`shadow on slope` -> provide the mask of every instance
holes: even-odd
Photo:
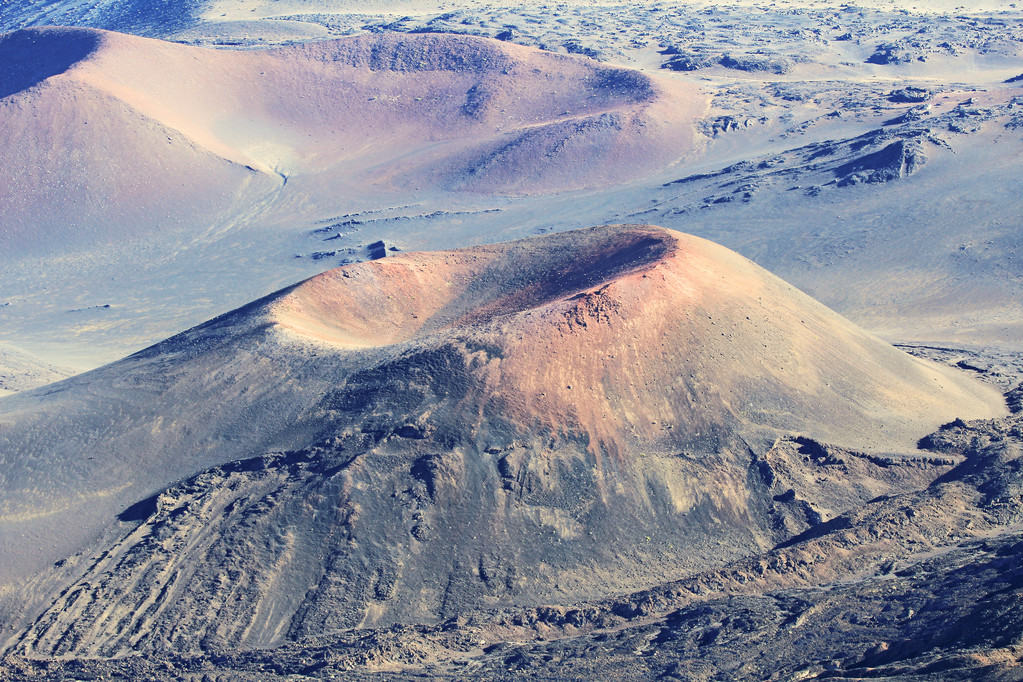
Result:
[[[0,35],[0,99],[29,89],[52,76],[64,73],[77,63],[91,55],[99,47],[100,35],[92,32],[54,29],[46,32],[17,32]]]

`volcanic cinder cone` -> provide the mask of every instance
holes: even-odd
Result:
[[[545,193],[631,181],[692,154],[696,137],[693,121],[704,112],[708,99],[694,87],[587,60],[472,36],[377,34],[265,50],[235,51],[205,49],[91,29],[43,28],[0,34],[0,164],[9,171],[0,189],[3,223],[0,238],[11,255],[60,251],[178,231],[194,238],[223,212],[273,197],[291,181],[288,192],[337,200],[339,192],[438,191]]]
[[[887,346],[735,253],[701,239],[651,226],[610,226],[458,251],[409,254],[332,270],[50,391],[16,395],[1,402],[3,528],[6,538],[3,561],[11,578],[78,550],[83,552],[25,591],[27,615],[49,606],[18,639],[20,650],[38,654],[118,655],[129,651],[270,645],[339,628],[378,623],[431,621],[476,608],[594,597],[651,584],[762,549],[777,541],[766,455],[776,437],[795,433],[857,449],[907,448],[940,422],[1004,412],[997,393]],[[894,487],[927,484],[925,466],[910,476],[860,461],[842,467],[838,486],[869,498]]]

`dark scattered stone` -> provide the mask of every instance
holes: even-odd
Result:
[[[1011,130],[1017,130],[1023,128],[1023,114],[1017,114],[1012,115],[1009,120],[1005,124],[1004,128]]]
[[[709,120],[705,120],[701,122],[700,127],[701,132],[710,137],[716,137],[723,133],[735,131],[744,128],[748,128],[752,126],[766,124],[768,120],[766,117],[753,118],[725,115]]]
[[[581,55],[596,59],[600,57],[600,52],[593,48],[584,46],[577,41],[572,40],[562,43],[562,45],[569,53]]]
[[[157,502],[159,495],[153,495],[130,506],[116,516],[120,522],[128,522],[143,521],[157,512]]]
[[[824,460],[829,456],[823,445],[812,439],[802,436],[798,436],[793,439],[795,443],[799,445],[798,452],[814,459]]]
[[[783,493],[773,496],[773,500],[777,502],[789,503],[794,501],[796,497],[795,490],[790,488]]]
[[[919,143],[914,141],[896,140],[880,150],[866,155],[842,165],[835,169],[837,184],[840,187],[864,183],[884,183],[910,175],[925,163],[926,159]]]
[[[682,72],[687,72],[694,71],[712,66],[717,62],[714,59],[708,56],[700,54],[679,51],[674,47],[675,51],[673,57],[660,67],[665,69]]]
[[[440,457],[437,455],[424,455],[416,460],[411,467],[410,473],[413,478],[423,482],[426,488],[426,491],[431,500],[435,497],[439,469],[440,467]]]
[[[971,364],[965,360],[961,360],[956,363],[956,365],[958,368],[985,374],[987,370],[981,367]]]
[[[918,440],[918,448],[937,452],[952,453],[961,451],[969,439],[968,426],[961,418],[957,418],[952,421],[941,425],[938,430]]]
[[[1009,409],[1013,414],[1017,414],[1023,411],[1023,384],[1022,382],[1006,394],[1007,405]]]
[[[897,103],[918,103],[929,99],[932,95],[931,91],[924,88],[911,87],[902,88],[892,91],[888,96],[888,100]]]
[[[394,434],[399,437],[407,439],[414,439],[418,440],[425,439],[427,435],[426,431],[420,427],[412,424],[406,424],[395,429]]]
[[[791,69],[791,62],[784,57],[777,55],[746,55],[738,57],[730,55],[724,55],[719,59],[719,64],[726,68],[748,72],[765,72],[780,75],[788,73]]]
[[[867,58],[866,63],[882,65],[896,65],[910,63],[914,61],[925,61],[925,57],[921,54],[914,54],[903,46],[895,44],[881,44],[876,46],[874,53]]]

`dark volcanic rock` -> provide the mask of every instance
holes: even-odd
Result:
[[[876,47],[875,52],[868,57],[866,63],[885,65],[896,65],[908,63],[915,61],[925,61],[925,56],[917,51],[911,49],[904,45],[896,43],[891,43],[887,44],[881,44]]]
[[[693,71],[717,65],[730,69],[754,73],[756,72],[782,75],[791,72],[791,60],[781,55],[753,53],[737,55],[727,54],[719,56],[713,56],[697,52],[685,51],[678,48],[670,48],[661,53],[672,55],[670,59],[662,64],[661,68],[677,71]]]
[[[576,40],[571,40],[563,43],[562,46],[571,54],[578,54],[595,59],[599,59],[601,55],[600,51],[592,47],[586,46]]]
[[[718,63],[725,68],[749,72],[763,72],[781,75],[788,73],[791,69],[791,60],[779,55],[768,55],[748,54],[739,56],[727,55],[722,56]]]
[[[925,101],[933,96],[931,92],[925,88],[911,87],[907,87],[892,91],[888,96],[888,100],[897,103],[917,103]]]
[[[384,241],[380,240],[372,243],[366,247],[369,260],[374,260],[384,258],[387,256],[387,248]]]
[[[1007,403],[1010,410],[1013,414],[1023,412],[1023,383],[1021,383],[1007,393],[1006,396]]]
[[[675,71],[694,71],[712,66],[718,62],[712,57],[697,53],[677,51],[671,54],[675,55],[660,67],[662,68]]]
[[[896,140],[880,150],[849,162],[835,169],[838,187],[864,183],[880,183],[893,181],[911,174],[924,164],[926,160],[921,145],[918,141]]]

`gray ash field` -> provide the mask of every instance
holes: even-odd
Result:
[[[1008,2],[712,3],[434,3],[417,0],[202,0],[180,3],[10,0],[0,21],[0,223],[0,680],[135,679],[174,680],[585,680],[1023,680],[1023,241],[1023,11]]]

